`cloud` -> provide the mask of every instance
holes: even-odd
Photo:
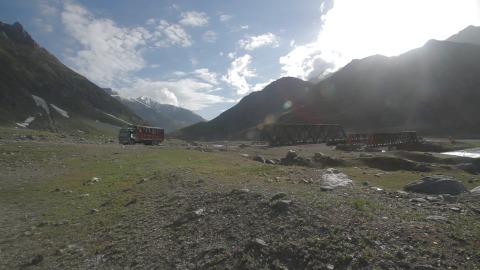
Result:
[[[208,68],[201,68],[203,69],[198,69],[193,72],[194,75],[198,78],[212,85],[217,85],[218,83],[217,77],[218,77],[217,73],[213,72],[210,72]]]
[[[210,31],[206,31],[203,35],[203,37],[202,35],[204,41],[208,42],[213,43],[216,41],[217,37],[218,34],[216,32],[209,30]]]
[[[335,0],[332,9],[321,6],[319,12],[323,23],[315,41],[295,47],[286,55],[280,58],[284,75],[294,76],[306,79],[310,76],[321,73],[325,68],[332,71],[342,67],[354,59],[362,58],[376,54],[382,54],[388,56],[398,55],[407,51],[421,46],[430,39],[444,39],[471,24],[476,25],[480,24],[479,8],[476,0],[466,0],[454,5],[448,0],[429,0],[417,1],[413,0],[393,1],[371,0],[358,1],[354,0]]]
[[[234,17],[231,15],[225,14],[221,14],[220,17],[220,21],[224,22],[228,21]]]
[[[208,22],[209,18],[205,13],[201,12],[198,12],[192,11],[190,12],[182,12],[181,15],[181,19],[179,22],[181,25],[199,27],[208,25]]]
[[[178,80],[166,81],[155,81],[144,79],[137,79],[135,83],[129,87],[120,89],[124,93],[130,96],[147,96],[161,103],[175,105],[195,111],[205,108],[213,104],[218,103],[233,102],[233,100],[209,93],[214,89],[214,85],[204,82],[202,82],[192,78],[183,78]]]
[[[61,19],[66,31],[82,48],[76,52],[66,51],[68,61],[72,67],[80,73],[99,84],[106,85],[111,85],[113,81],[126,77],[127,73],[142,69],[146,64],[139,51],[139,48],[145,45],[145,41],[148,37],[144,29],[140,28],[129,29],[120,27],[114,22],[108,19],[95,19],[91,13],[81,6],[70,1],[66,1],[61,12]]]
[[[182,47],[189,47],[193,45],[193,42],[191,37],[180,25],[176,24],[171,24],[164,20],[160,20],[156,27],[156,31],[154,34],[159,40],[155,42],[155,45],[159,47],[177,46]],[[150,20],[149,23],[153,23]],[[160,38],[164,36],[166,38]]]
[[[232,87],[236,88],[236,93],[239,95],[244,95],[250,92],[250,86],[246,79],[256,77],[256,76],[248,67],[251,62],[252,58],[249,54],[245,54],[244,56],[238,57],[232,62],[228,71],[226,75],[222,76],[222,80]]]
[[[239,41],[239,46],[244,49],[249,50],[253,50],[258,48],[267,46],[274,47],[278,47],[279,45],[277,36],[271,33],[267,33],[262,35],[256,36],[252,36],[245,39]]]
[[[43,32],[50,33],[54,32],[55,29],[53,25],[53,19],[57,17],[59,11],[56,6],[48,2],[42,0],[37,2],[38,13],[39,12],[41,16],[33,19],[34,24],[39,30]]]

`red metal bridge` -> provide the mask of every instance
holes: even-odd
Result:
[[[285,124],[277,124],[264,126],[261,135],[261,140],[267,141],[270,146],[325,143],[330,144],[362,144],[373,147],[392,146],[404,144],[410,144],[418,142],[415,131],[380,133],[346,134],[343,129],[342,125],[336,124],[295,124],[291,125]]]

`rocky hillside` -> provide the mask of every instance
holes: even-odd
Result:
[[[397,57],[388,57],[377,55],[353,61],[316,85],[293,78],[283,78],[274,82],[261,91],[249,95],[236,105],[208,123],[203,123],[184,129],[185,134],[202,138],[251,138],[249,131],[259,128],[266,123],[289,123],[342,124],[347,132],[358,132],[415,130],[424,135],[473,136],[480,134],[480,109],[479,105],[480,99],[480,46],[473,44],[431,40],[422,47],[412,50]]]
[[[64,130],[79,130],[85,132],[95,132],[100,133],[113,126],[120,126],[129,123],[144,123],[144,121],[114,98],[108,95],[97,86],[85,78],[65,66],[44,48],[37,44],[18,22],[11,25],[0,22],[0,96],[0,124],[10,126],[21,126],[55,131]]]
[[[168,133],[190,125],[205,121],[202,117],[189,110],[179,107],[167,104],[161,104],[147,97],[130,98],[122,96],[114,90],[109,88],[103,88],[103,90],[112,96],[117,98],[123,104],[130,108],[134,112],[147,121],[150,125],[157,126],[164,128]]]

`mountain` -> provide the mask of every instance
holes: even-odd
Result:
[[[462,43],[469,43],[477,45],[480,45],[480,27],[471,25],[466,28],[462,30],[458,33],[450,37],[445,41],[448,41]]]
[[[191,111],[183,108],[167,104],[161,104],[147,97],[129,98],[121,95],[113,89],[107,88],[103,88],[104,91],[112,96],[117,98],[121,103],[130,108],[130,109],[149,123],[149,125],[158,126],[164,128],[166,132],[171,132],[190,125],[201,122],[206,121],[205,119]]]
[[[9,126],[13,125],[55,131],[65,130],[102,133],[106,130],[112,131],[116,126],[120,126],[130,123],[145,123],[142,119],[114,98],[107,94],[94,84],[85,78],[64,65],[45,49],[36,43],[33,39],[23,28],[21,24],[17,22],[12,25],[0,22],[0,96],[0,124]]]
[[[255,135],[255,130],[261,130],[262,125],[266,123],[311,124],[342,124],[347,133],[360,132],[381,132],[415,130],[424,135],[478,136],[480,132],[480,71],[480,46],[464,43],[431,40],[422,47],[408,52],[396,57],[388,57],[377,55],[358,60],[354,60],[343,68],[317,84],[313,84],[292,78],[282,78],[272,83],[261,91],[252,93],[243,99],[236,105],[209,122],[196,124],[181,130],[185,138],[221,139],[233,138],[240,139],[252,139]]]

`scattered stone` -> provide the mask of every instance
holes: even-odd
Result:
[[[245,153],[241,154],[238,155],[246,158],[249,158],[249,155]]]
[[[414,198],[409,200],[411,201],[409,202],[418,203],[427,203],[427,200],[424,198]]]
[[[137,203],[137,198],[132,198],[126,205],[125,203],[125,207],[132,205]]]
[[[141,179],[138,183],[139,184],[146,182],[150,180],[149,178],[145,178]]]
[[[362,153],[358,156],[361,158],[365,158],[374,157],[374,155],[369,153]]]
[[[475,194],[480,194],[480,186],[478,186],[476,187],[469,191],[472,193]]]
[[[292,200],[279,200],[275,202],[272,207],[275,211],[282,212],[288,210],[288,209],[292,202]]]
[[[457,207],[451,207],[450,210],[454,212],[461,212],[462,211],[461,208]]]
[[[448,222],[448,219],[446,217],[440,216],[429,216],[425,218],[427,219],[425,220],[440,221],[444,221]]]
[[[264,240],[259,238],[255,238],[257,239],[254,239],[248,242],[247,247],[260,248],[266,247],[268,246]]]
[[[460,182],[449,176],[439,175],[434,175],[432,176],[427,176],[415,182],[413,182],[405,186],[404,189],[406,191],[422,193],[431,194],[444,194],[457,195],[463,192],[468,191],[466,187]]]
[[[59,220],[53,225],[56,226],[65,225],[69,223],[69,221],[67,220]]]
[[[266,162],[264,163],[274,165],[277,163],[273,160],[269,159],[268,159],[264,161]]]
[[[258,156],[254,156],[253,159],[253,160],[258,162],[265,163],[265,158],[262,157],[257,155]]]
[[[88,194],[82,194],[78,197],[82,198],[85,198],[90,196],[90,194],[86,193]]]
[[[99,212],[99,210],[94,208],[94,210],[93,208],[90,212],[90,214],[93,214]]]
[[[322,174],[321,178],[317,180],[317,183],[322,187],[328,187],[335,188],[349,185],[353,184],[353,181],[346,176],[345,174],[341,173],[335,169],[331,168],[329,168]]]
[[[54,192],[60,192],[62,190],[59,188],[55,188]]]
[[[451,203],[456,202],[458,197],[454,196],[447,194],[442,194],[438,196],[440,197],[439,198],[446,202]]]
[[[271,201],[277,200],[283,198],[284,198],[288,195],[284,192],[278,192],[280,193],[276,193],[272,196]]]
[[[457,169],[458,168],[467,172],[471,174],[477,174],[475,173],[480,172],[480,167],[475,164],[471,163],[461,163],[457,165]]]
[[[233,189],[231,190],[231,194],[245,194],[250,192],[250,190],[246,188],[241,188],[243,189]]]
[[[371,185],[372,184],[368,181],[364,181],[362,184],[363,186],[370,187]]]
[[[31,260],[31,265],[37,265],[42,262],[44,258],[43,255],[40,254],[36,256]]]
[[[429,265],[418,265],[413,268],[415,270],[434,270],[438,269],[434,267]]]
[[[186,213],[173,222],[173,225],[176,226],[181,225],[188,222],[198,218],[203,215],[204,211],[204,209],[200,209],[198,210]]]
[[[292,150],[289,150],[286,156],[286,159],[293,159],[297,157],[298,156],[296,152]]]
[[[333,191],[334,189],[333,187],[327,186],[322,186],[321,185],[320,190],[324,192]]]
[[[441,201],[441,198],[434,196],[426,196],[425,199],[430,202],[437,202]]]

